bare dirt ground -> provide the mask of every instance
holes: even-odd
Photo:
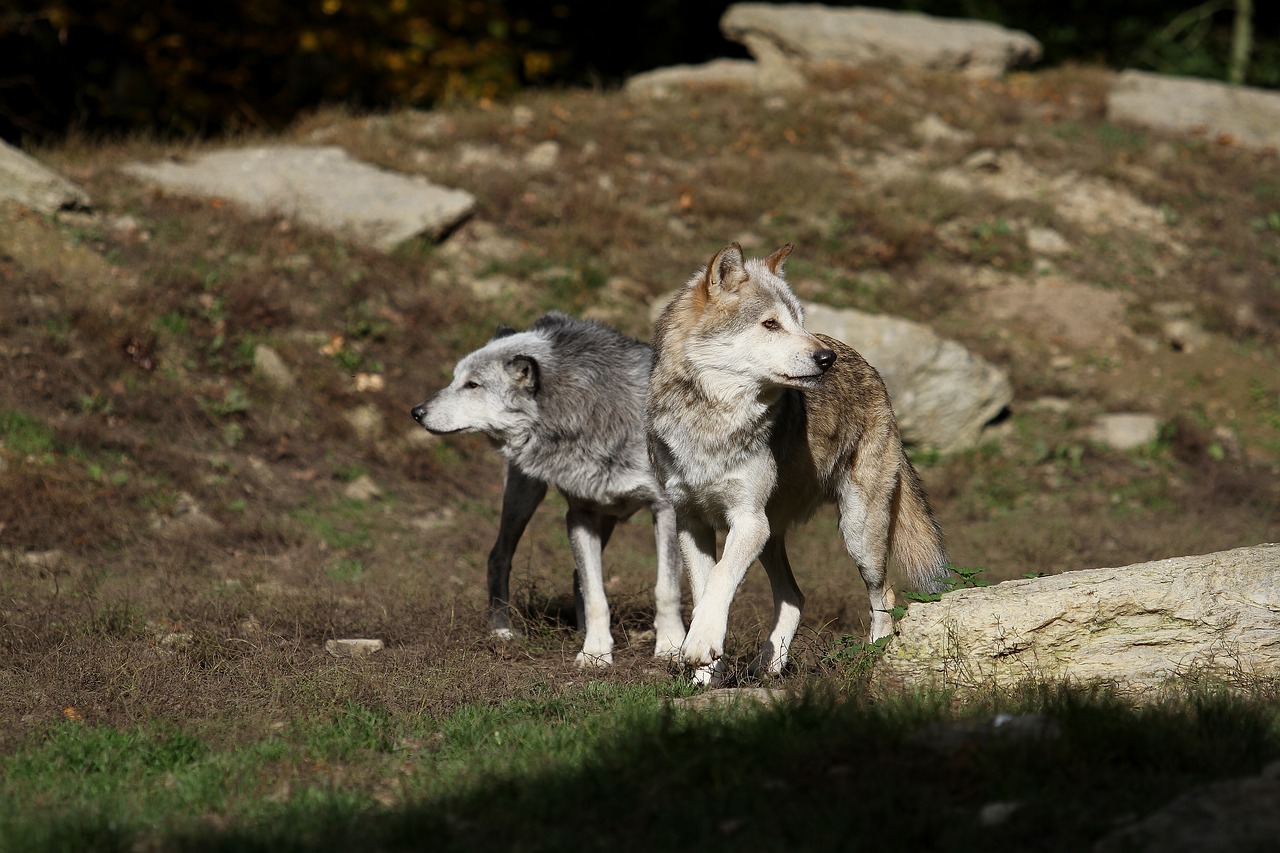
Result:
[[[571,567],[558,496],[541,508],[517,557],[513,589],[527,637],[493,645],[483,631],[483,572],[501,495],[501,461],[481,438],[431,438],[409,419],[409,409],[448,380],[452,364],[504,322],[521,327],[549,308],[597,316],[647,340],[650,306],[733,239],[755,255],[795,242],[788,272],[801,297],[922,320],[1009,371],[1016,399],[976,450],[947,455],[912,449],[958,565],[984,568],[991,581],[1276,541],[1280,524],[1280,159],[1221,140],[1167,137],[1107,123],[1103,105],[1109,73],[1078,67],[985,82],[877,69],[827,76],[802,95],[779,97],[710,90],[654,102],[606,92],[531,93],[508,103],[389,115],[315,114],[280,141],[342,144],[360,158],[474,192],[478,214],[441,245],[412,245],[384,257],[280,219],[250,217],[224,203],[164,196],[121,174],[121,164],[251,139],[188,146],[152,140],[82,140],[37,154],[93,195],[93,212],[49,218],[9,206],[0,217],[0,712],[7,746],[62,716],[119,724],[158,718],[200,723],[234,740],[353,698],[431,712],[585,678],[573,666]],[[864,594],[827,513],[791,537],[797,577],[808,598],[797,675],[819,672],[833,640],[865,631]],[[605,556],[619,661],[607,678],[674,678],[649,658],[653,548],[647,515],[620,528]],[[768,587],[758,570],[746,581],[731,620],[731,653],[746,659],[768,627]],[[1157,439],[1125,452],[1094,442],[1087,428],[1104,412],[1151,412],[1163,424]],[[381,637],[387,650],[362,662],[329,658],[323,643],[333,637]],[[293,380],[284,386],[253,368],[259,345],[279,353]]]

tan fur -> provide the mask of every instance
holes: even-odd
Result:
[[[807,519],[822,502],[837,503],[842,535],[871,595],[871,640],[892,633],[891,594],[884,586],[885,566],[891,550],[915,586],[932,589],[945,573],[946,557],[940,532],[917,475],[904,452],[888,393],[879,374],[848,344],[803,330],[802,308],[782,276],[790,243],[761,261],[744,260],[736,243],[722,249],[668,306],[654,328],[655,361],[645,412],[652,462],[676,508],[684,559],[693,588],[695,610],[683,654],[708,679],[714,679],[732,594],[757,555],[768,569],[775,596],[775,627],[759,662],[773,671],[781,669],[803,602],[787,561],[784,540],[788,527]],[[728,530],[723,557],[716,563],[714,530]]]

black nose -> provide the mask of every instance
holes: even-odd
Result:
[[[821,349],[814,352],[812,357],[819,369],[824,372],[828,370],[836,361],[836,355],[831,349]]]
[[[425,405],[418,405],[411,410],[411,414],[415,421],[421,422],[426,413],[426,409]]]

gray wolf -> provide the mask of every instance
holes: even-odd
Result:
[[[578,666],[611,665],[613,647],[603,577],[602,554],[616,523],[647,507],[653,515],[657,548],[655,656],[676,657],[685,633],[680,607],[680,564],[673,508],[666,501],[648,462],[643,414],[644,396],[652,361],[650,347],[602,324],[551,311],[521,333],[503,325],[487,344],[458,361],[451,383],[411,411],[415,420],[432,433],[478,432],[487,436],[507,460],[500,526],[488,560],[488,624],[492,635],[511,638],[509,582],[512,556],[527,525],[551,484],[566,498],[568,536],[574,561],[579,627],[586,636],[577,660]]]
[[[784,263],[793,248],[789,243],[766,258],[745,260],[736,242],[722,249],[669,303],[654,326],[654,361],[646,407],[646,425],[652,464],[677,514],[679,545],[692,587],[694,610],[681,653],[702,683],[720,682],[726,673],[722,658],[729,611],[734,593],[757,556],[767,571],[774,598],[774,623],[755,666],[772,674],[781,674],[805,603],[787,559],[784,540],[788,528],[809,518],[821,503],[836,503],[842,539],[870,594],[870,640],[893,634],[893,593],[885,584],[887,558],[891,551],[916,587],[936,591],[948,565],[942,536],[916,472],[904,452],[890,399],[880,376],[854,349],[835,339],[805,331],[801,305],[784,278]],[[716,531],[727,531],[721,558],[716,560]]]

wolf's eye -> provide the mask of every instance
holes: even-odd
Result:
[[[480,387],[479,383],[469,380],[463,384],[462,388],[468,390],[476,389]]]
[[[780,323],[775,318],[770,318],[762,321],[762,326],[766,329],[771,331],[780,329]]]

